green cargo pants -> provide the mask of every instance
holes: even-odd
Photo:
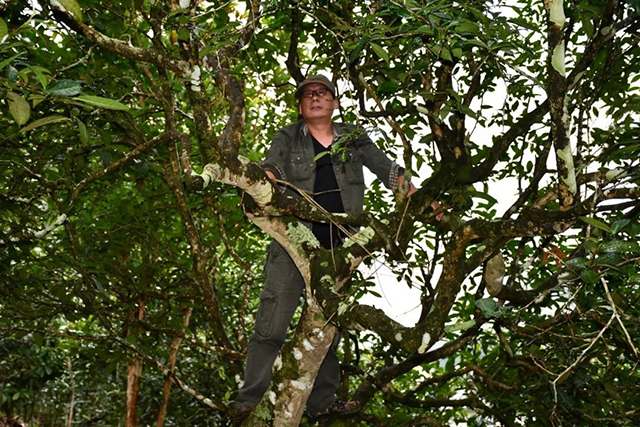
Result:
[[[256,406],[269,386],[274,362],[285,341],[286,332],[290,325],[292,317],[304,293],[304,284],[303,279],[293,261],[284,249],[274,240],[270,245],[265,268],[265,286],[260,295],[260,304],[255,320],[254,333],[249,344],[243,384],[236,400],[236,406]],[[339,360],[335,352],[339,339],[337,337],[321,366],[311,394],[307,403],[307,412],[311,413],[320,412],[333,403],[340,379]]]

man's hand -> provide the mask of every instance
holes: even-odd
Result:
[[[439,210],[441,205],[440,204],[437,200],[434,200],[430,205],[434,211],[435,211]],[[412,184],[410,184],[410,188],[407,194],[408,197],[412,196],[413,194],[417,192],[417,188]],[[401,187],[404,181],[404,175],[400,175],[398,178],[398,187]],[[439,221],[443,218],[444,212],[440,212],[435,217],[437,221]]]
[[[430,205],[434,211],[438,211],[439,210],[441,206],[439,202],[436,200],[434,200]],[[440,212],[435,217],[437,221],[439,221],[443,218],[444,212]]]
[[[417,192],[417,189],[411,182],[409,190],[407,194],[408,197],[412,196],[413,194]],[[398,188],[402,188],[402,187],[404,180],[404,175],[399,175],[398,178]]]
[[[268,170],[265,170],[265,172],[269,179],[275,183],[277,180],[277,179],[274,173]]]

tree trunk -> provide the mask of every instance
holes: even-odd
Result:
[[[128,362],[127,369],[126,411],[126,427],[138,427],[137,410],[140,382],[140,378],[142,370],[142,356],[136,355]],[[142,320],[144,316],[145,306],[145,301],[141,299],[132,317],[136,320]],[[131,336],[134,332],[128,329],[127,332],[127,337]]]
[[[164,425],[166,412],[169,400],[171,387],[171,381],[168,376],[165,380],[163,388],[163,400],[160,406],[157,417],[157,427],[163,427]],[[181,337],[175,337],[171,340],[170,347],[170,351],[168,361],[168,366],[169,370],[174,371],[179,347],[181,343]],[[183,317],[181,332],[184,333],[188,325],[192,311],[192,307],[184,307],[182,311]]]
[[[305,305],[294,339],[285,345],[274,365],[271,385],[262,400],[243,425],[248,426],[263,426],[294,427],[299,425],[308,399],[310,395],[319,369],[328,351],[337,332],[336,328],[328,323],[316,302],[309,299],[310,304]]]

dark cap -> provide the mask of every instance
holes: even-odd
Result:
[[[300,98],[306,86],[310,85],[315,83],[324,85],[335,98],[336,94],[336,89],[334,84],[324,75],[318,74],[319,75],[314,75],[307,78],[299,84],[295,93],[296,98]]]

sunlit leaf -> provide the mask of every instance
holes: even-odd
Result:
[[[0,18],[0,42],[8,33],[8,27],[6,22],[4,19]]]
[[[34,121],[20,130],[21,133],[27,132],[34,129],[44,125],[55,123],[63,121],[69,121],[70,119],[66,117],[62,116],[47,116],[49,117],[42,118]]]
[[[609,233],[613,232],[612,231],[610,227],[606,224],[601,221],[591,217],[580,217],[581,220],[586,223]]]
[[[115,110],[128,111],[129,107],[119,102],[114,100],[101,97],[86,95],[76,97],[72,99],[77,100],[92,106],[106,109]]]
[[[52,0],[52,7],[58,10],[69,13],[78,21],[82,22],[83,18],[81,8],[76,0]]]
[[[15,121],[18,125],[22,125],[26,123],[29,119],[31,110],[29,105],[25,99],[20,95],[10,91],[7,95],[10,111]]]
[[[496,300],[492,298],[484,298],[475,301],[475,306],[482,311],[483,315],[488,318],[496,317],[500,316],[502,312],[502,308],[498,306],[498,304]]]
[[[618,220],[612,223],[611,228],[611,232],[614,234],[623,229],[631,222],[629,219],[621,219],[623,220]]]
[[[385,49],[379,45],[375,43],[371,42],[370,45],[372,49],[376,54],[379,57],[385,61],[385,62],[389,62],[389,56]]]
[[[49,86],[47,93],[58,96],[73,96],[78,95],[81,91],[81,83],[73,80],[63,79],[57,81]]]

